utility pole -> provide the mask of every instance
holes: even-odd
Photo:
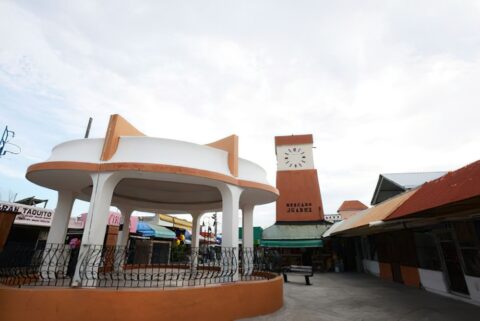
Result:
[[[93,119],[94,118],[90,117],[88,123],[87,128],[85,133],[85,137],[83,138],[88,138],[89,136],[90,131],[91,127],[91,126]]]

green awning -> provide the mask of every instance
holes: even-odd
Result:
[[[159,225],[148,223],[148,226],[153,229],[155,234],[154,236],[158,238],[173,239],[177,238],[176,237],[176,233],[171,230],[165,227]]]
[[[318,240],[261,240],[260,242],[260,246],[265,247],[288,248],[305,248],[320,247],[324,246],[322,240],[316,239]]]
[[[263,228],[261,227],[254,227],[253,229],[253,233],[254,245],[258,245],[259,244],[262,237]],[[239,227],[239,239],[242,240],[243,238],[243,228],[241,227]]]
[[[332,224],[330,223],[326,223],[324,224],[275,224],[269,227],[263,231],[262,240],[316,240],[320,239],[324,232],[329,229]]]

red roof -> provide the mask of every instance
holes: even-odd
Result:
[[[416,193],[394,211],[386,220],[390,220],[400,218],[439,207],[465,200],[475,197],[480,196],[480,160],[454,171],[449,173],[435,180],[426,183],[421,186]]]
[[[313,135],[311,134],[308,134],[304,135],[300,135],[280,136],[275,136],[275,146],[286,145],[310,144],[313,144]]]
[[[366,205],[361,202],[357,200],[345,200],[340,207],[337,211],[337,212],[344,211],[358,211],[363,210],[368,208]]]

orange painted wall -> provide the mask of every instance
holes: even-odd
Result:
[[[229,169],[232,175],[236,177],[238,176],[238,153],[239,147],[238,149],[239,140],[237,135],[232,135],[225,138],[215,142],[206,145],[208,146],[223,150],[228,153],[228,163]]]
[[[153,289],[141,289],[115,290],[107,289],[35,288],[31,289],[17,288],[0,288],[0,321],[30,321],[39,319],[51,321],[96,320],[109,321],[184,320],[212,321],[231,320],[272,313],[283,306],[283,281],[281,277],[276,277],[270,280],[237,283],[204,287],[159,290]]]
[[[277,189],[281,192],[276,204],[276,221],[318,221],[323,219],[323,209],[317,173],[315,169],[309,170],[283,171],[278,171],[276,183]],[[289,210],[296,210],[300,208],[304,209],[308,208],[309,212],[289,212]],[[312,205],[306,206],[300,206],[305,203]]]
[[[379,262],[380,272],[380,278],[388,280],[393,281],[392,269],[390,264],[388,263]]]
[[[15,219],[16,213],[6,212],[0,212],[0,250],[4,247],[12,226]]]
[[[111,159],[115,153],[119,144],[120,136],[144,136],[144,134],[138,130],[121,116],[117,114],[113,114],[115,115],[111,115],[105,138],[104,144],[101,157],[101,160],[105,161]]]
[[[414,267],[406,266],[401,265],[403,266],[400,267],[403,281],[404,284],[410,286],[420,288],[420,279],[419,275],[418,268]]]
[[[300,135],[280,136],[276,136],[275,139],[275,146],[288,145],[309,144],[313,144],[313,135],[309,134],[305,134],[307,135]]]

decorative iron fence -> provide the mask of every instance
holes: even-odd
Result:
[[[91,245],[82,245],[80,249],[72,248],[64,244],[48,244],[43,248],[36,248],[21,246],[8,247],[0,252],[0,283],[12,286],[71,286],[74,278],[77,261],[81,262],[75,280],[83,287],[136,288],[162,288],[192,286],[205,286],[209,284],[231,282],[239,279],[244,281],[269,278],[273,275],[267,272],[280,272],[279,260],[273,251],[249,248],[238,251],[236,248],[208,247],[193,248],[181,246],[171,248],[168,242],[157,248],[151,244],[126,247]]]
[[[84,253],[80,269],[80,278],[82,282],[82,286],[111,287],[119,288],[124,287],[149,287],[158,288],[192,286],[198,286],[216,283],[232,282],[237,270],[236,248],[188,248],[176,247],[166,256],[155,252],[150,248],[131,248],[107,247],[95,245],[88,245]]]
[[[255,280],[263,279],[272,277],[272,273],[280,273],[282,268],[281,265],[281,257],[277,251],[266,248],[245,248],[240,250],[239,255],[240,264],[239,265],[239,273],[242,281]]]
[[[0,252],[0,283],[12,286],[69,286],[73,277],[78,256],[78,249],[73,249],[65,244],[48,244],[44,247],[34,246],[22,244],[17,244],[6,247]]]

